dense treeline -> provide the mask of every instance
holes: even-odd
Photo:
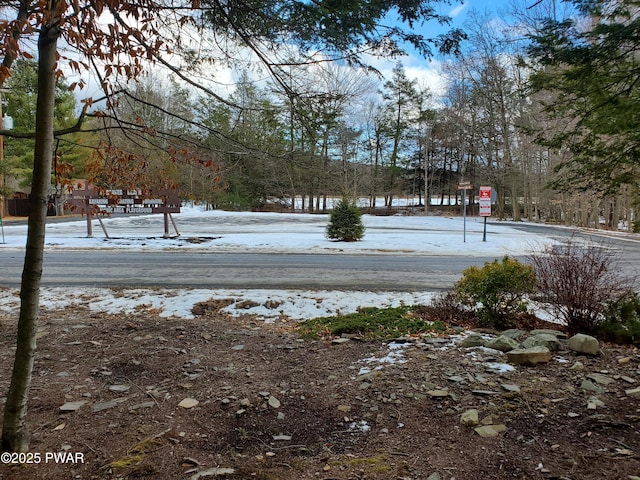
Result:
[[[448,58],[443,67],[448,89],[440,96],[409,77],[399,61],[388,79],[381,79],[354,66],[323,63],[286,66],[274,81],[256,81],[256,72],[248,69],[240,73],[231,95],[215,100],[164,76],[151,73],[120,95],[115,117],[94,119],[95,123],[122,122],[145,125],[138,135],[105,133],[84,140],[88,148],[84,159],[76,150],[66,156],[76,169],[63,172],[68,176],[90,176],[106,184],[127,174],[156,187],[178,186],[186,197],[216,208],[249,209],[273,202],[311,212],[327,210],[329,197],[370,198],[370,205],[395,206],[399,197],[409,197],[428,211],[460,203],[459,182],[492,186],[496,193],[496,216],[610,228],[632,224],[638,194],[635,179],[635,153],[625,141],[637,131],[628,125],[637,115],[637,68],[632,57],[608,77],[627,75],[624,95],[618,91],[615,109],[603,90],[598,98],[588,96],[598,86],[614,82],[604,77],[607,66],[594,50],[585,61],[585,42],[596,42],[585,33],[595,31],[601,37],[616,34],[603,54],[610,55],[625,42],[634,47],[631,27],[639,20],[621,9],[613,16],[595,16],[596,2],[587,2],[590,8],[559,11],[556,3],[545,1],[508,12],[509,24],[477,14],[466,27],[468,39],[458,56]],[[8,147],[6,155],[16,177],[25,170],[18,157],[20,149]],[[128,163],[125,171],[112,168],[125,152],[135,152],[136,164]],[[96,154],[100,143],[116,145],[120,153]],[[604,112],[588,116],[597,101],[607,106]],[[20,98],[10,96],[7,108],[14,109]],[[104,166],[110,165],[111,175],[104,174]],[[618,3],[632,9],[635,2]],[[613,25],[628,26],[623,33]]]

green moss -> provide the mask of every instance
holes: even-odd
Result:
[[[341,315],[312,319],[301,323],[298,328],[302,335],[315,338],[328,335],[337,336],[344,334],[351,334],[360,336],[365,340],[371,341],[376,340],[387,340],[410,334],[418,334],[430,332],[445,332],[446,326],[441,322],[430,322],[423,320],[415,314],[417,306],[401,306],[399,307],[382,309],[375,307],[360,308],[357,312],[345,315]]]
[[[114,461],[110,464],[112,468],[117,469],[122,469],[130,467],[139,463],[143,460],[145,456],[143,452],[135,455],[128,455],[118,460]]]

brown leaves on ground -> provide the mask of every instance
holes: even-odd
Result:
[[[42,454],[41,462],[16,466],[0,464],[0,479],[207,479],[424,479],[437,472],[442,479],[625,479],[640,472],[639,400],[624,393],[640,384],[640,358],[635,350],[605,345],[599,357],[578,357],[565,351],[549,364],[503,371],[494,366],[503,360],[490,351],[458,349],[447,338],[422,339],[391,350],[388,344],[351,341],[340,344],[299,338],[289,320],[270,325],[251,317],[235,318],[215,313],[222,303],[203,307],[203,316],[193,320],[159,318],[148,314],[107,316],[78,308],[41,314],[39,348],[30,400],[29,423],[33,436],[30,452]],[[0,391],[6,393],[14,349],[15,319],[6,317],[0,321],[0,357],[5,367],[0,378]],[[494,438],[483,438],[459,418],[470,409],[477,409],[480,425],[506,425]],[[588,375],[607,384],[592,381],[599,392],[587,391],[580,387]],[[60,412],[63,403],[87,401],[74,411]],[[71,453],[55,463],[45,452]],[[579,361],[583,369],[572,368]]]

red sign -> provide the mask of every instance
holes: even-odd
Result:
[[[489,186],[481,186],[479,192],[479,215],[487,217],[487,216],[491,216],[491,204],[492,188]]]

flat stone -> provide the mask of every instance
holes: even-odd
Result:
[[[108,387],[110,391],[114,392],[121,393],[128,391],[130,389],[130,385],[126,385],[122,384],[124,385],[112,385]]]
[[[180,407],[187,409],[193,408],[199,404],[199,401],[195,399],[191,398],[185,398],[177,405]]]
[[[553,335],[557,337],[558,338],[566,339],[568,335],[564,332],[558,330],[550,329],[536,329],[529,332],[530,335],[547,334]]]
[[[598,393],[605,393],[605,390],[601,387],[589,380],[585,379],[586,380],[583,380],[580,386],[580,389],[587,391]]]
[[[640,387],[635,388],[626,390],[625,389],[625,393],[627,396],[636,397],[640,396]]]
[[[447,397],[449,394],[448,390],[444,389],[437,389],[435,390],[430,390],[425,393],[431,397],[437,397],[435,398],[442,397]]]
[[[151,408],[155,406],[156,404],[152,401],[147,401],[149,402],[144,402],[130,406],[128,409],[130,410],[128,411],[133,411],[147,408]]]
[[[492,438],[497,436],[501,432],[506,430],[506,426],[501,424],[497,425],[487,425],[475,428],[474,431],[483,438]]]
[[[598,340],[594,337],[588,335],[582,334],[577,334],[568,339],[567,346],[570,350],[580,353],[583,353],[591,355],[597,355],[599,352],[599,344]]]
[[[592,373],[585,376],[588,377],[586,378],[593,380],[597,383],[605,386],[615,382],[616,381],[612,378],[606,375],[598,373]]]
[[[293,438],[289,435],[275,435],[272,437],[274,441],[289,441]]]
[[[349,338],[344,338],[340,337],[342,338],[337,338],[333,340],[332,339],[332,344],[342,344],[347,343],[351,341]]]
[[[521,365],[533,365],[539,363],[545,363],[551,360],[552,355],[549,349],[545,347],[534,347],[530,348],[516,349],[506,353],[507,359],[510,363]]]
[[[271,407],[276,409],[280,407],[281,405],[281,403],[276,397],[270,396],[268,400],[268,405]]]
[[[473,426],[478,425],[479,422],[478,411],[477,409],[471,409],[466,411],[461,415],[460,420],[461,423],[467,425]]]
[[[191,476],[189,480],[199,480],[200,478],[216,476],[222,476],[231,475],[235,474],[235,469],[231,468],[225,468],[216,467],[201,471]]]
[[[519,386],[511,384],[502,384],[501,386],[504,390],[508,392],[519,393],[521,391]]]
[[[62,412],[74,412],[78,410],[83,406],[88,403],[86,400],[80,400],[82,401],[68,402],[62,405],[59,409]]]
[[[114,408],[118,405],[118,403],[114,401],[106,401],[108,402],[104,402],[93,404],[92,409],[93,413],[97,413],[101,411],[109,409]]]
[[[498,393],[494,391],[484,390],[472,390],[472,394],[476,395],[485,396],[490,396],[495,395]]]

